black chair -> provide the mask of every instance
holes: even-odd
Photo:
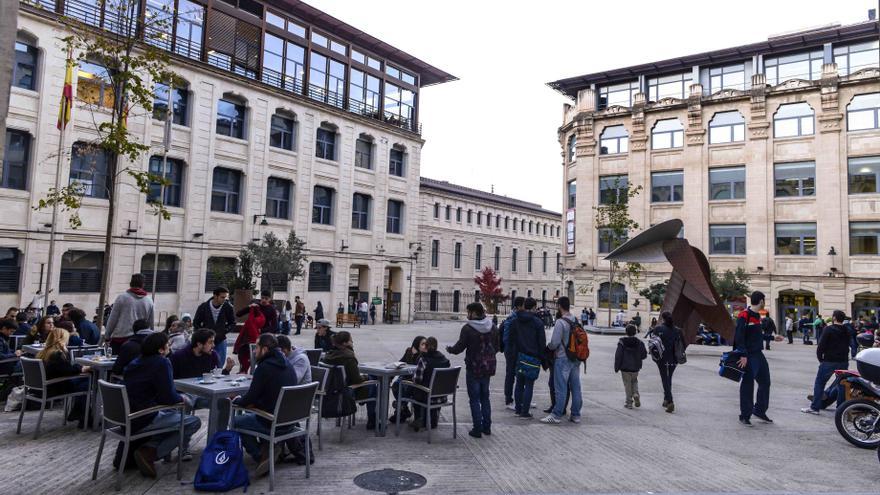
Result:
[[[274,414],[270,414],[259,409],[233,406],[234,410],[238,412],[250,412],[271,422],[268,434],[241,428],[232,428],[232,430],[244,435],[248,435],[262,439],[269,442],[269,457],[270,491],[274,491],[275,461],[275,444],[296,437],[304,437],[306,469],[306,478],[310,478],[310,425],[313,403],[319,385],[316,381],[308,384],[286,387],[282,387],[276,402]],[[278,433],[281,428],[290,428],[287,433]],[[305,422],[305,428],[294,425]]]
[[[376,397],[369,397],[362,399],[357,399],[356,394],[357,390],[369,386],[379,386],[378,380],[365,380],[358,384],[347,385],[346,387],[354,398],[355,404],[358,406],[367,404],[372,402],[378,406],[378,393]],[[331,373],[337,373],[341,374],[340,383],[348,383],[345,367],[341,365],[330,365],[322,362],[318,365],[327,369],[327,376],[325,381],[329,381]],[[355,421],[357,410],[346,418],[337,418],[337,426],[340,426],[340,443],[342,443],[346,426],[343,420],[347,419],[347,428],[350,429],[355,425]],[[375,430],[375,437],[379,434],[378,424]]]
[[[21,408],[16,433],[20,435],[23,418],[29,401],[40,403],[40,410],[33,439],[38,439],[41,423],[47,404],[59,400],[64,400],[63,425],[66,425],[70,399],[81,396],[86,396],[85,415],[90,410],[91,384],[86,391],[79,391],[63,394],[48,396],[48,389],[50,385],[81,379],[89,379],[83,375],[68,376],[52,379],[47,379],[43,361],[39,359],[20,357],[22,367],[25,389],[23,394]],[[84,420],[84,430],[88,423]]]
[[[319,364],[321,356],[324,350],[318,349],[306,349],[305,351],[309,360],[311,366],[316,366]]]
[[[96,479],[103,449],[108,436],[123,443],[123,450],[117,473],[115,489],[120,490],[124,470],[131,442],[138,439],[160,434],[178,432],[179,438],[177,468],[177,480],[181,480],[182,474],[181,458],[184,451],[184,404],[156,406],[131,413],[125,385],[114,384],[99,379],[98,384],[103,403],[102,416],[102,435],[93,470],[92,480]],[[179,426],[133,434],[131,426],[132,420],[146,415],[167,410],[173,410],[181,413],[181,418]]]
[[[428,388],[409,380],[403,380],[402,397],[397,398],[401,404],[405,402],[424,408],[426,424],[428,433],[427,440],[431,444],[431,411],[451,406],[453,419],[453,438],[457,438],[456,399],[456,394],[461,366],[448,368],[434,368]],[[421,401],[406,392],[408,387],[425,393],[425,400]],[[397,408],[395,435],[399,435],[400,423],[400,411],[402,407]],[[452,401],[440,402],[440,399],[446,399],[451,395]]]
[[[311,366],[311,376],[313,381],[318,383],[318,388],[316,392],[316,396],[315,401],[317,405],[317,422],[316,432],[319,442],[319,450],[322,450],[321,427],[322,422],[321,420],[323,408],[323,396],[325,395],[328,371],[327,368],[319,366]]]

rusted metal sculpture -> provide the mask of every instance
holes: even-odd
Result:
[[[735,328],[732,320],[711,282],[709,266],[706,256],[698,249],[690,245],[686,239],[677,237],[683,226],[681,219],[674,219],[660,223],[639,234],[610,253],[605,259],[612,261],[625,262],[654,263],[667,261],[674,267],[668,283],[661,311],[670,311],[676,324],[682,328],[687,342],[693,343],[697,335],[699,324],[703,323],[731,343]]]

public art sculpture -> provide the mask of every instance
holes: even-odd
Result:
[[[711,282],[709,266],[706,256],[698,249],[690,245],[686,239],[677,237],[683,226],[682,220],[674,219],[663,222],[644,231],[617,248],[604,258],[610,261],[648,263],[669,262],[673,269],[669,279],[661,311],[671,311],[674,321],[683,329],[687,343],[694,343],[698,330],[699,324],[703,323],[731,343],[736,327]]]

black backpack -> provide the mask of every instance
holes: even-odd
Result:
[[[336,366],[328,369],[325,393],[322,399],[322,418],[337,418],[350,416],[356,412],[357,408],[352,391],[347,385],[342,367]]]

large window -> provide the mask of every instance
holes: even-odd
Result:
[[[308,94],[310,98],[341,108],[344,104],[345,78],[346,66],[342,63],[313,51],[310,54],[310,66],[309,89]]]
[[[767,85],[775,86],[786,81],[794,79],[813,80],[817,80],[821,78],[821,70],[823,62],[823,55],[821,50],[777,57],[766,58],[764,62]]]
[[[332,225],[332,213],[334,190],[330,188],[322,186],[314,186],[314,192],[312,214],[312,223],[317,224]]]
[[[174,255],[160,254],[158,257],[158,270],[156,274],[156,290],[153,289],[153,278],[155,257],[154,254],[147,254],[142,257],[141,264],[141,272],[145,278],[145,284],[144,288],[147,292],[168,293],[176,293],[178,290],[178,282],[179,262],[178,257]]]
[[[189,92],[187,87],[173,87],[171,98],[173,108],[172,121],[175,124],[186,126],[188,121]],[[168,109],[168,92],[169,86],[158,82],[154,87],[153,118],[158,120],[165,121]]]
[[[774,137],[778,138],[782,137],[801,136],[810,135],[814,134],[814,112],[808,103],[802,102],[798,103],[781,105],[774,116]]]
[[[607,282],[601,283],[597,295],[599,308],[615,308],[626,309],[628,305],[628,297],[626,289],[624,285],[616,282],[612,285]]]
[[[330,292],[331,286],[332,265],[330,263],[320,262],[311,262],[309,265],[308,292]]]
[[[18,293],[19,291],[21,268],[21,253],[15,248],[0,247],[0,293]]]
[[[227,99],[219,99],[217,110],[216,134],[242,139],[245,137],[245,119],[246,109],[244,105],[239,102]]]
[[[600,136],[600,155],[605,155],[623,153],[628,153],[628,133],[626,129],[623,125],[617,125],[604,128]]]
[[[251,79],[256,79],[259,68],[260,50],[262,32],[260,27],[245,21],[226,14],[217,9],[211,9],[208,14],[208,30],[206,38],[208,52],[207,56],[209,64]]]
[[[849,131],[880,128],[880,92],[857,95],[854,96],[847,108],[847,127]]]
[[[270,146],[290,151],[293,151],[296,145],[296,127],[295,120],[288,116],[276,113],[271,117],[270,140]]]
[[[727,66],[711,68],[709,70],[709,84],[707,88],[707,94],[713,94],[724,89],[734,89],[742,91],[746,89],[745,64],[735,64]]]
[[[450,205],[446,205],[445,210],[445,220],[450,221],[451,219],[451,207]]]
[[[360,193],[354,193],[352,204],[352,229],[367,230],[370,228],[369,221],[371,201],[371,197],[368,195]]]
[[[815,162],[795,162],[797,163],[774,164],[775,194],[776,197],[815,196]]]
[[[528,273],[532,273],[533,269],[533,252],[532,250],[528,250],[527,255],[527,271]]]
[[[654,172],[651,176],[652,187],[651,192],[651,203],[674,202],[683,201],[683,171],[672,171],[670,172]]]
[[[385,92],[384,113],[386,121],[399,125],[403,125],[407,127],[411,127],[413,122],[414,116],[415,94],[411,91],[386,82],[385,87]]]
[[[269,177],[267,181],[266,206],[266,216],[271,218],[286,219],[290,219],[290,213],[292,182],[286,179],[274,177]]]
[[[517,269],[517,263],[518,251],[517,247],[512,249],[511,260],[511,271],[516,273]]]
[[[388,200],[387,209],[386,233],[401,234],[402,232],[403,215],[404,205],[402,201],[396,200]]]
[[[71,159],[71,168],[69,180],[69,184],[78,183],[84,196],[89,197],[103,199],[109,198],[110,191],[109,168],[109,154],[98,147],[87,143],[77,143],[73,145]]]
[[[658,120],[652,130],[652,149],[658,150],[662,149],[679,148],[683,147],[683,126],[677,118]]]
[[[709,170],[709,200],[745,199],[745,183],[746,171],[744,166],[715,168]]]
[[[238,214],[240,207],[241,177],[242,175],[240,171],[219,167],[215,167],[213,173],[211,208],[212,211],[234,214]]]
[[[174,52],[185,57],[193,59],[201,59],[205,11],[205,7],[191,0],[178,0],[178,5],[175,22]]]
[[[734,110],[733,111],[721,112],[715,114],[709,124],[709,140],[710,144],[738,142],[744,141],[745,132],[745,121],[742,115],[738,111]]]
[[[542,257],[542,271],[543,273],[547,273],[548,253],[544,250]]]
[[[880,156],[872,156],[870,157],[850,158],[848,161],[848,172],[849,194],[876,193],[880,192]]]
[[[356,69],[351,69],[349,89],[349,110],[356,113],[373,117],[376,117],[380,109],[381,79]]]
[[[568,209],[575,208],[576,204],[576,180],[572,180],[567,183],[568,206],[567,204]],[[516,230],[516,223],[514,223],[514,230]]]
[[[435,203],[433,207],[433,216],[436,220],[440,218],[440,205],[439,203]]]
[[[631,82],[608,86],[604,86],[599,89],[599,109],[603,109],[613,105],[617,105],[627,107],[631,107],[635,96],[639,91],[638,81]]]
[[[477,271],[481,270],[482,266],[482,245],[478,244],[475,245],[474,264],[474,270]]]
[[[836,46],[833,51],[834,55],[834,60],[838,67],[838,73],[842,76],[846,76],[866,68],[873,67],[878,67],[878,61],[880,61],[880,41],[876,40],[844,46]]]
[[[237,259],[233,257],[209,257],[206,265],[205,288],[205,292],[213,291],[215,287],[228,286],[230,281],[236,276],[236,267]]]
[[[372,158],[373,144],[369,137],[363,134],[355,141],[355,166],[361,168],[368,169],[372,169]]]
[[[494,251],[494,269],[497,273],[500,269],[501,263],[501,247],[499,246],[495,246]]]
[[[435,268],[439,267],[439,245],[440,241],[435,239],[436,240],[432,240],[431,253],[431,267]]]
[[[36,80],[38,57],[38,50],[34,47],[28,44],[21,42],[15,42],[15,64],[13,68],[13,73],[12,84],[17,87],[29,90],[36,90]]]
[[[162,202],[165,206],[180,207],[182,203],[181,196],[183,177],[184,161],[171,158],[164,160],[164,171],[163,168],[163,158],[160,156],[151,156],[149,164],[149,173],[157,177],[164,177],[166,183],[164,186],[164,194]],[[157,181],[152,181],[149,190],[147,197],[148,201],[157,202],[162,192],[162,185]]]
[[[691,83],[691,72],[648,79],[649,101],[658,101],[661,99],[670,97],[680,99],[686,99],[689,94],[689,87]]]
[[[389,174],[394,176],[403,177],[405,174],[405,152],[397,144],[390,149],[389,166]]]
[[[59,293],[100,293],[103,267],[103,252],[80,251],[71,250],[64,253],[62,257],[59,286]]]
[[[620,234],[616,233],[612,228],[598,228],[598,253],[609,253],[627,241],[627,233]]]
[[[455,270],[461,269],[462,261],[462,242],[455,242],[454,245],[453,264]]]
[[[262,78],[264,83],[292,92],[299,94],[303,93],[305,49],[299,45],[270,34],[266,33],[264,39]]]
[[[612,176],[604,176],[599,178],[599,204],[614,204],[627,202],[628,180],[628,175],[614,175]]]
[[[316,139],[316,157],[328,160],[336,160],[336,155],[335,151],[336,147],[336,138],[337,138],[335,130],[323,127],[319,127],[317,130]]]
[[[572,134],[568,137],[567,144],[567,163],[574,163],[576,158],[576,154],[577,138],[576,134]]]
[[[6,130],[5,152],[2,163],[2,169],[0,169],[0,187],[14,189],[26,190],[27,180],[29,163],[31,140],[30,134],[24,131],[10,129]]]
[[[746,225],[709,225],[709,250],[710,254],[715,254],[742,255],[746,254]]]
[[[817,246],[816,223],[776,223],[775,228],[776,246],[775,253],[778,255],[817,255]]]
[[[77,74],[77,99],[91,105],[102,106],[106,108],[113,108],[115,99],[111,73],[108,69],[98,64],[83,60],[79,62]]]
[[[880,222],[851,222],[849,226],[850,230],[850,255],[880,255]]]

